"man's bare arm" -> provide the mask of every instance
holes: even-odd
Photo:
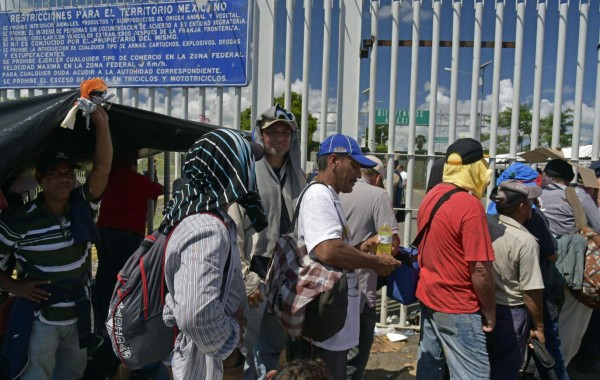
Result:
[[[379,275],[387,275],[396,267],[401,265],[401,262],[397,261],[390,255],[374,255],[359,251],[355,248],[339,239],[331,239],[319,243],[315,248],[315,253],[318,259],[325,263],[338,268],[347,269],[355,269],[364,268],[373,269]]]
[[[490,332],[495,328],[496,316],[494,272],[492,261],[474,261],[469,263],[471,275],[471,280],[481,305],[481,312],[484,319],[483,324],[483,330],[486,332]]]
[[[543,344],[545,344],[544,328],[543,319],[543,289],[537,289],[531,290],[523,291],[523,298],[526,308],[531,319],[533,323],[531,335],[531,337],[537,339]]]
[[[91,114],[91,118],[94,123],[96,132],[94,155],[93,156],[93,167],[87,181],[92,199],[96,200],[101,197],[106,187],[111,168],[113,152],[113,149],[107,114],[105,110],[100,106]]]

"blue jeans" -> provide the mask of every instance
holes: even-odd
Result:
[[[267,300],[266,295],[264,301],[256,308],[248,308],[246,315],[247,320],[246,331],[244,338],[244,347],[246,350],[246,360],[244,372],[244,380],[265,379],[267,371],[279,369],[279,357],[286,345],[286,338],[282,328],[278,321],[276,316],[272,315],[266,310]],[[264,295],[264,283],[258,286]]]
[[[365,304],[362,312],[360,315],[360,325],[359,342],[358,346],[351,348],[348,354],[347,373],[347,378],[354,380],[359,380],[363,378],[364,373],[369,357],[374,338],[374,330],[376,323],[376,309]]]
[[[428,380],[443,379],[445,364],[448,364],[451,379],[490,379],[490,369],[486,345],[486,338],[482,328],[482,318],[479,313],[467,314],[450,314],[434,311],[421,303],[421,329],[416,379]]]
[[[87,349],[79,349],[79,343],[77,323],[75,323],[65,326],[50,325],[40,321],[36,318],[33,323],[28,352],[29,356],[29,363],[21,376],[21,380],[48,380],[52,379],[63,380],[74,380],[82,378],[87,362]]]
[[[496,324],[494,329],[491,333],[487,334],[487,340],[492,379],[514,379],[518,378],[519,371],[523,363],[526,351],[527,340],[529,337],[529,317],[525,306],[516,307],[512,307],[496,304]]]
[[[544,322],[545,348],[551,353],[555,360],[554,372],[559,380],[569,380],[569,376],[565,367],[561,349],[561,343],[558,330],[558,314],[553,317],[549,312],[547,307],[544,307]],[[550,379],[545,374],[541,374],[542,380]]]

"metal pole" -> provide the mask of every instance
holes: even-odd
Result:
[[[206,117],[206,91],[204,87],[200,88],[199,89],[198,99],[199,103],[199,114],[202,118]],[[254,104],[254,102],[251,103]],[[251,124],[252,126],[252,121]]]
[[[537,19],[536,42],[535,68],[534,75],[534,79],[532,119],[531,143],[530,150],[536,149],[539,145],[540,114],[542,83],[542,71],[544,48],[545,21],[547,5],[546,0],[542,0],[537,5]]]
[[[293,55],[292,57],[293,47],[293,32],[294,20],[295,0],[286,0],[286,17],[287,21],[286,32],[286,41],[285,64],[285,77],[284,100],[284,106],[287,110],[291,110],[291,87],[292,65]]]
[[[411,74],[409,104],[409,127],[407,157],[407,183],[405,195],[405,209],[404,241],[407,242],[411,239],[412,215],[412,204],[415,170],[415,148],[416,120],[417,100],[419,57],[420,26],[421,0],[414,0],[412,4],[413,8],[413,20],[411,58]],[[391,143],[388,146],[388,153],[391,153],[388,160],[388,167],[393,169],[395,140],[395,134],[390,136]],[[402,327],[406,326],[407,309],[405,305],[401,305],[399,322]],[[393,184],[393,172],[388,169],[388,183]]]
[[[568,6],[568,2],[566,3],[561,3],[560,6],[559,29],[558,36],[557,59],[556,70],[555,91],[552,136],[552,148],[560,147],[560,134],[562,106],[563,85],[565,56],[566,52],[566,36],[567,28]]]
[[[368,128],[367,134],[368,138],[368,146],[372,153],[375,151],[375,122],[376,102],[377,74],[378,52],[378,22],[379,0],[371,0],[371,37],[373,41],[371,52],[369,91]]]
[[[593,127],[592,150],[592,160],[598,160],[600,151],[600,96],[597,95],[600,94],[600,33],[597,48],[597,77],[596,88],[595,107],[594,122]]]
[[[217,97],[216,108],[217,117],[216,124],[220,127],[224,126],[223,125],[223,87],[217,87],[216,92]]]
[[[252,44],[252,58],[251,63],[252,67],[251,102],[251,125],[253,125],[258,116],[258,83],[259,79],[258,76],[259,70],[258,66],[259,54],[259,47],[260,43],[259,38],[259,18],[258,12],[259,10],[258,1],[254,1],[252,21],[253,19]],[[201,103],[201,107],[204,101],[204,97],[201,95],[202,102]],[[206,114],[201,109],[201,116]]]
[[[164,152],[164,205],[166,205],[170,199],[171,172],[170,163],[171,162],[170,158],[170,152]],[[172,92],[170,87],[165,88],[165,100],[166,114],[171,117],[172,97]]]
[[[148,233],[154,230],[153,223],[155,208],[155,201],[151,199],[147,199],[147,215],[146,224]],[[147,157],[147,171],[146,175],[150,180],[155,181],[154,172],[155,174],[154,156]],[[156,92],[154,87],[150,87],[147,102],[150,111],[153,112],[155,111],[155,96]],[[119,98],[122,104],[122,97],[123,93],[122,88],[118,88],[121,90],[121,94]]]
[[[440,20],[442,0],[436,0],[432,3],[433,11],[432,50],[431,65],[430,100],[430,117],[428,131],[428,147],[427,170],[427,180],[429,179],[431,172],[432,165],[435,160],[435,144],[436,126],[437,104],[438,79],[439,61]]]
[[[394,41],[391,47],[391,60],[390,83],[389,110],[390,114],[388,122],[388,134],[390,142],[395,142],[395,128],[396,120],[395,116],[396,106],[396,99],[398,68],[398,41],[400,18],[400,0],[392,0],[392,41]],[[393,163],[394,155],[393,144],[388,144],[388,159],[387,174],[388,182],[390,185],[393,181],[388,180],[393,177]],[[380,320],[380,324],[387,325],[387,298],[382,298],[382,302]],[[393,199],[393,186],[388,186],[387,190],[391,199]],[[381,293],[387,293],[384,288]]]
[[[448,143],[451,144],[456,140],[457,112],[458,88],[459,55],[460,41],[460,25],[462,1],[453,1],[453,17],[452,50],[451,80],[450,99],[450,107],[449,134]]]
[[[579,156],[580,138],[582,115],[583,94],[585,71],[585,60],[588,24],[589,2],[580,2],[580,7],[579,11],[580,17],[579,29],[578,48],[576,77],[575,94],[575,105],[573,117],[572,142],[571,161],[576,164],[579,162]],[[596,94],[596,96],[600,96],[600,94]]]
[[[470,112],[469,135],[472,139],[477,137],[478,121],[477,113],[479,88],[480,86],[479,79],[480,75],[481,49],[482,21],[483,23],[483,1],[475,2],[475,14],[474,37],[473,59],[472,64],[471,103]]]
[[[118,87],[116,91],[116,103],[123,104],[123,89],[122,87]]]
[[[515,49],[515,56],[513,94],[511,120],[510,145],[509,156],[511,162],[516,161],[517,155],[518,134],[520,110],[520,95],[522,71],[523,49],[524,22],[525,16],[525,2],[517,3],[517,19],[516,26]]]
[[[313,137],[308,135],[308,110],[310,71],[310,53],[312,22],[312,0],[304,0],[304,35],[303,58],[303,73],[302,96],[302,108],[301,112],[302,116],[301,125],[301,168],[306,171],[307,153],[307,146],[308,138]]]
[[[337,98],[336,125],[336,133],[342,133],[343,105],[344,77],[343,73],[344,69],[344,60],[343,58],[345,54],[344,49],[345,49],[344,34],[344,25],[346,14],[346,8],[344,0],[340,0],[339,5],[340,9],[339,14],[338,47],[338,65]]]
[[[241,129],[241,88],[239,87],[235,87],[234,92],[234,119],[233,128],[238,130]],[[250,124],[253,125],[252,121]]]
[[[494,59],[494,66],[492,86],[492,100],[491,109],[490,132],[489,155],[489,166],[493,174],[495,172],[497,148],[497,133],[498,125],[499,103],[502,50],[502,42],[503,22],[505,3],[502,1],[496,3],[495,32]],[[487,191],[486,201],[489,202],[489,196],[495,185],[495,181],[490,181]]]
[[[322,81],[321,88],[322,92],[321,105],[319,140],[321,142],[325,140],[327,133],[328,107],[329,79],[330,54],[331,34],[331,16],[333,4],[333,0],[324,0],[324,19],[323,42]]]

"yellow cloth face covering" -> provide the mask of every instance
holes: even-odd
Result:
[[[473,163],[466,165],[462,165],[462,160],[459,154],[453,153],[448,158],[447,162],[444,166],[443,177],[443,182],[451,183],[459,187],[469,191],[478,198],[482,197],[484,192],[488,185],[491,177],[491,171],[486,160],[482,159]]]

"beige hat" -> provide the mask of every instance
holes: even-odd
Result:
[[[385,170],[384,165],[380,159],[373,155],[366,155],[365,157],[370,160],[376,163],[376,166],[371,168],[376,171],[381,175],[382,179],[385,178]]]

